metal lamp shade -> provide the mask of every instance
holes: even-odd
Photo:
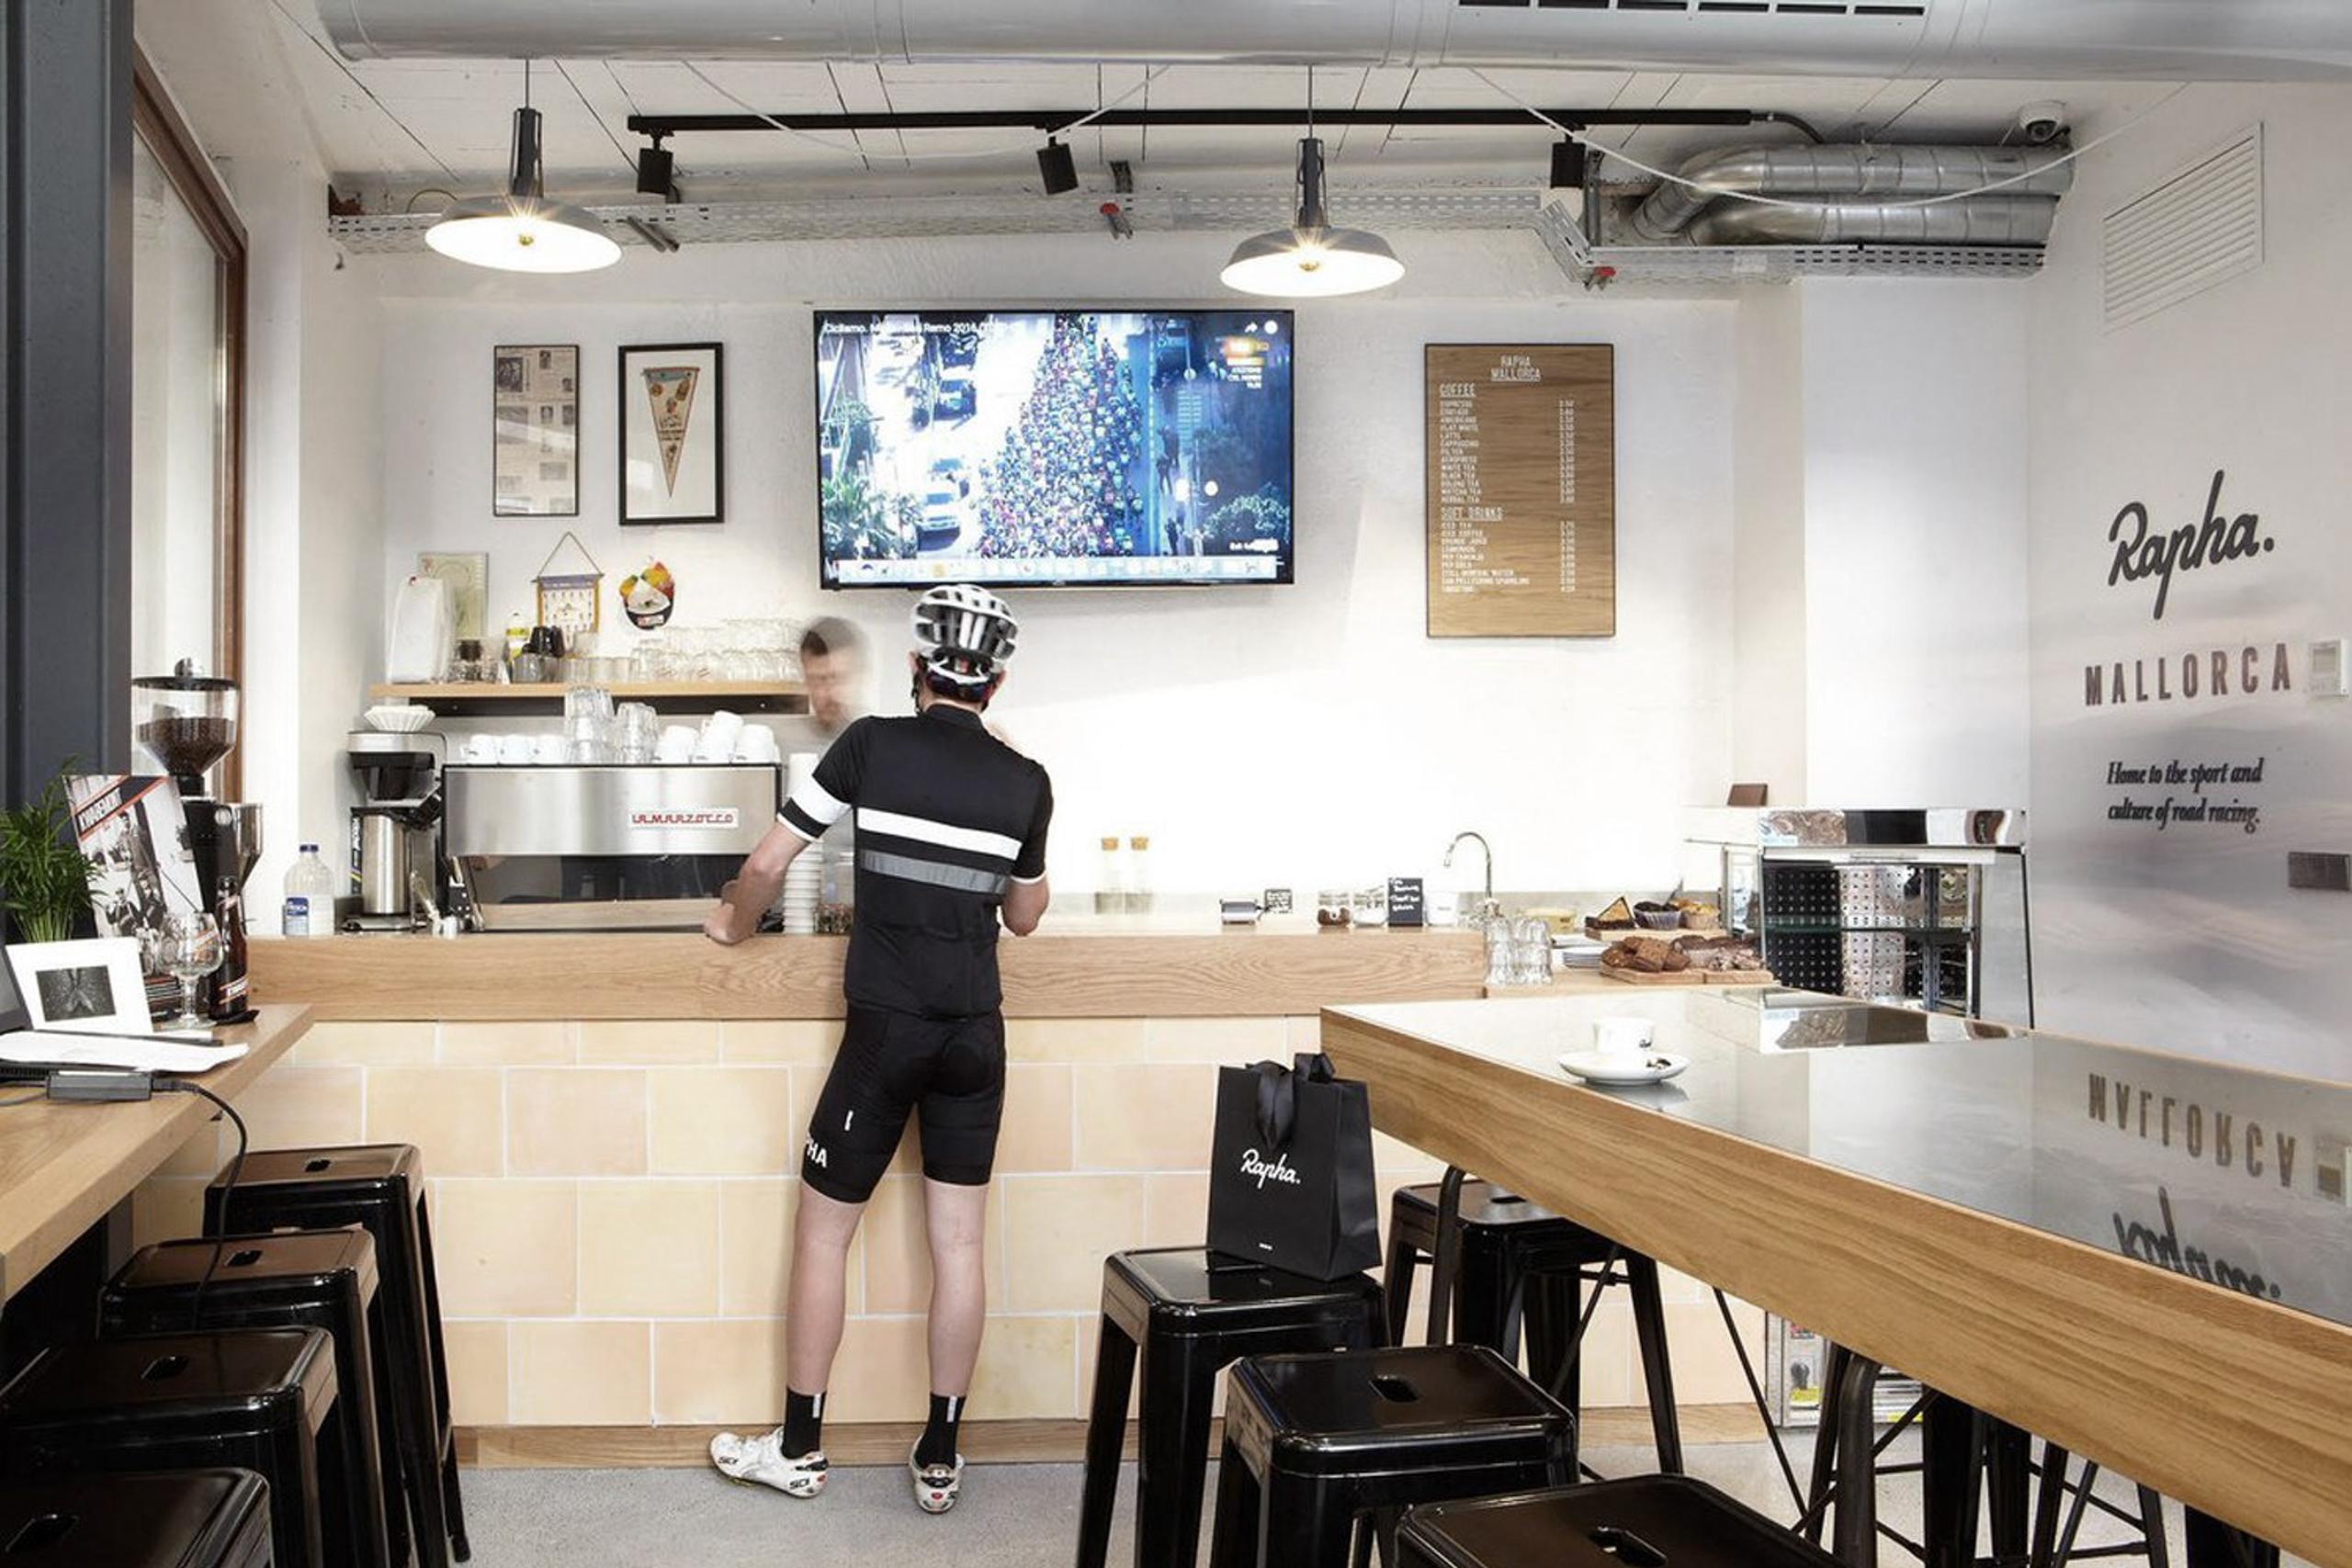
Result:
[[[551,274],[583,272],[613,265],[619,259],[619,249],[593,213],[544,196],[539,113],[526,106],[515,111],[509,186],[505,194],[468,198],[450,207],[426,232],[427,243],[437,253],[466,264],[510,271]]]
[[[1237,247],[1220,276],[1226,286],[1246,293],[1280,297],[1333,297],[1378,289],[1399,280],[1405,269],[1387,243],[1377,234],[1359,230],[1279,230],[1254,235]]]

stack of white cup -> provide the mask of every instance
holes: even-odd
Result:
[[[796,857],[786,876],[781,906],[784,931],[790,934],[815,934],[822,885],[822,855],[814,846]],[[812,774],[820,756],[817,752],[793,753],[786,765],[788,792]]]

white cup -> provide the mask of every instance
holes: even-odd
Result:
[[[566,738],[560,733],[538,735],[534,740],[532,760],[536,764],[548,765],[560,764],[568,761],[569,751]]]
[[[503,764],[513,765],[528,764],[532,760],[534,748],[531,736],[517,732],[506,734],[499,738],[497,744],[497,759]]]
[[[1603,1057],[1621,1058],[1637,1055],[1648,1049],[1653,1040],[1654,1027],[1649,1020],[1620,1017],[1597,1020],[1593,1025],[1593,1041],[1596,1053]]]

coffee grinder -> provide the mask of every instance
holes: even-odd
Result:
[[[234,748],[239,733],[240,689],[233,680],[198,673],[193,660],[182,659],[170,675],[133,679],[134,739],[153,765],[173,776],[182,801],[187,842],[199,885],[187,892],[195,908],[217,912],[227,890],[241,908],[243,889],[263,851],[259,804],[218,801],[209,795],[207,774]],[[208,982],[209,988],[227,998],[227,1005],[215,1015],[224,1022],[243,1015],[244,975],[229,960]],[[242,940],[223,946],[242,954]]]
[[[341,921],[344,930],[357,931],[402,931],[412,930],[441,897],[438,823],[442,815],[441,773],[447,745],[440,734],[388,731],[351,731],[346,738],[346,758],[358,780],[363,800],[351,808],[351,863],[357,888],[357,908]]]

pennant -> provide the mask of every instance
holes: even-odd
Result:
[[[676,474],[690,423],[699,371],[697,367],[648,367],[641,372],[645,382],[654,427],[659,440],[667,492],[674,496]]]

